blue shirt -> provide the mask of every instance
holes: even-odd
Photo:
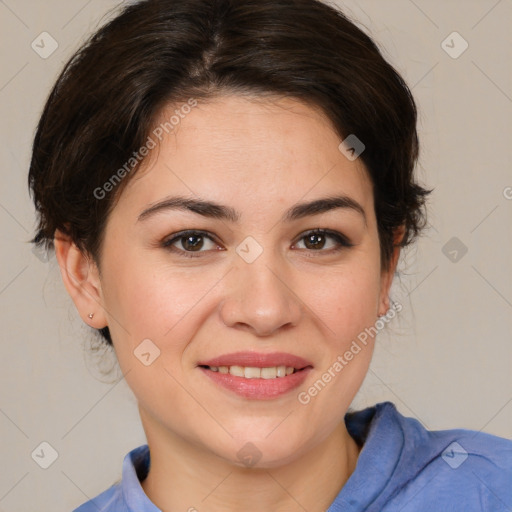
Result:
[[[354,471],[329,508],[327,512],[482,512],[512,512],[512,441],[483,433],[464,429],[437,431],[427,431],[417,420],[402,416],[391,402],[385,402],[361,411],[347,413],[345,420],[349,433],[362,448]],[[143,445],[129,452],[124,459],[121,480],[95,498],[79,507],[75,512],[161,512],[147,497],[140,484],[148,473],[150,461],[148,445]]]

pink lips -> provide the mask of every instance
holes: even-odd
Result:
[[[198,362],[198,366],[232,366],[255,367],[263,368],[265,367],[284,366],[293,367],[297,369],[301,369],[312,365],[310,362],[298,356],[287,353],[276,352],[267,354],[252,352],[238,352],[227,354],[205,361]]]
[[[231,391],[244,398],[264,400],[278,397],[301,385],[312,369],[311,363],[300,357],[287,353],[276,353],[266,354],[251,352],[239,352],[224,355],[198,363],[199,369],[217,384]],[[213,371],[204,366],[235,366],[263,368],[267,367],[282,366],[294,367],[297,371],[284,377],[278,377],[271,379],[256,378],[250,379]]]

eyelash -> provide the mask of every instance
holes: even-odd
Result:
[[[173,247],[174,243],[189,236],[195,235],[210,239],[212,242],[217,243],[215,239],[207,232],[199,230],[187,230],[176,233],[169,238],[163,241],[162,247],[180,256],[191,258],[196,258],[201,257],[200,254],[209,251],[187,251]],[[326,229],[317,228],[306,232],[299,237],[298,242],[309,236],[318,234],[327,236],[332,238],[340,245],[337,248],[328,250],[300,249],[312,252],[328,254],[336,253],[344,249],[349,248],[354,246],[345,236],[338,232]]]

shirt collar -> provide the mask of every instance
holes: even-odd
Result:
[[[137,447],[126,455],[123,462],[122,477],[122,491],[124,500],[130,512],[162,512],[150,500],[145,493],[141,485],[141,481],[145,479],[149,471],[150,457],[148,444]]]
[[[359,445],[363,444],[355,469],[329,508],[326,512],[352,512],[366,510],[383,492],[397,468],[405,445],[405,434],[400,415],[393,404],[389,402],[384,402],[360,411],[349,413],[345,416],[347,430]]]

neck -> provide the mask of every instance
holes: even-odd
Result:
[[[249,512],[259,512],[271,510],[278,512],[319,512],[327,510],[355,468],[360,449],[348,433],[343,422],[320,444],[313,447],[301,457],[281,466],[269,468],[249,468],[237,466],[179,438],[166,435],[159,436],[153,428],[148,436],[143,410],[140,415],[145,428],[151,455],[150,473],[142,483],[142,488],[151,501],[164,512],[177,510],[195,512],[226,512],[242,510]]]

